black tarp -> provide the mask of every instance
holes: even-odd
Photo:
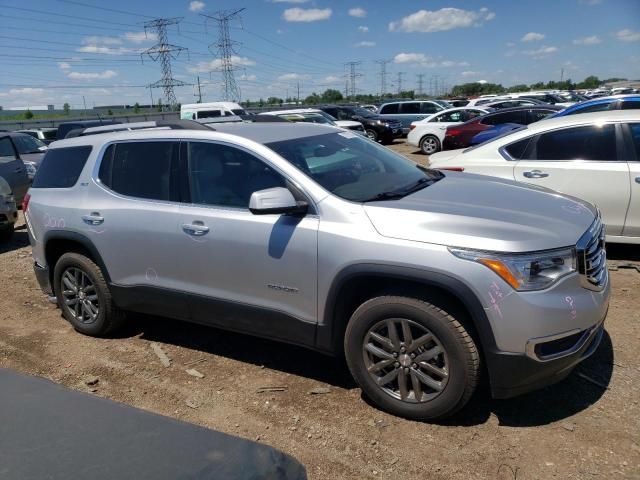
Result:
[[[304,467],[292,458],[271,447],[179,421],[91,395],[71,390],[41,378],[27,376],[5,369],[0,369],[0,479],[15,480],[131,479],[142,480],[182,479],[186,480],[205,479],[307,479]]]

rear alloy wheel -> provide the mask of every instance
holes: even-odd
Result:
[[[378,135],[376,131],[372,129],[366,129],[365,133],[368,138],[374,141],[378,141]]]
[[[478,352],[475,343],[464,327],[452,316],[435,306],[414,298],[390,296],[382,296],[367,301],[356,310],[349,321],[345,335],[345,354],[350,371],[363,391],[377,407],[396,415],[415,420],[431,420],[450,416],[463,407],[471,397],[477,384],[480,369]]]
[[[439,139],[433,135],[427,135],[421,139],[419,145],[422,152],[427,155],[430,155],[440,151],[441,147]]]

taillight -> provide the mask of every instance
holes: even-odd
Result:
[[[410,130],[412,130],[416,128],[416,126],[414,125],[410,125]]]
[[[23,198],[22,207],[23,213],[25,213],[27,211],[31,195],[28,193],[27,192]]]
[[[463,172],[465,168],[461,167],[439,167],[436,169],[443,170],[454,171],[459,172]]]
[[[447,129],[446,134],[448,136],[457,136],[461,134],[462,132],[461,130],[457,129]]]

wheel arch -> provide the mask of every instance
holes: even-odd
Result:
[[[111,283],[110,277],[103,260],[97,249],[91,240],[81,233],[59,230],[49,230],[45,235],[43,240],[45,257],[46,263],[49,270],[49,279],[52,286],[55,265],[60,257],[67,252],[79,253],[85,255],[97,264],[101,269],[107,283]]]
[[[317,345],[320,349],[342,355],[344,333],[350,317],[357,307],[365,301],[376,296],[393,294],[423,299],[444,309],[464,322],[470,327],[471,333],[479,342],[478,348],[486,353],[495,352],[497,348],[490,324],[481,302],[469,287],[459,279],[439,272],[416,268],[373,264],[356,264],[344,268],[335,278],[331,286],[326,300],[322,327],[318,328]]]

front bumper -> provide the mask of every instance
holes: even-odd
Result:
[[[575,366],[593,354],[601,343],[604,333],[604,317],[599,324],[584,332],[584,338],[580,339],[570,353],[545,361],[536,360],[529,354],[515,354],[502,352],[489,354],[487,359],[492,380],[491,385],[492,397],[497,398],[508,398],[523,394],[559,382],[568,376]]]

